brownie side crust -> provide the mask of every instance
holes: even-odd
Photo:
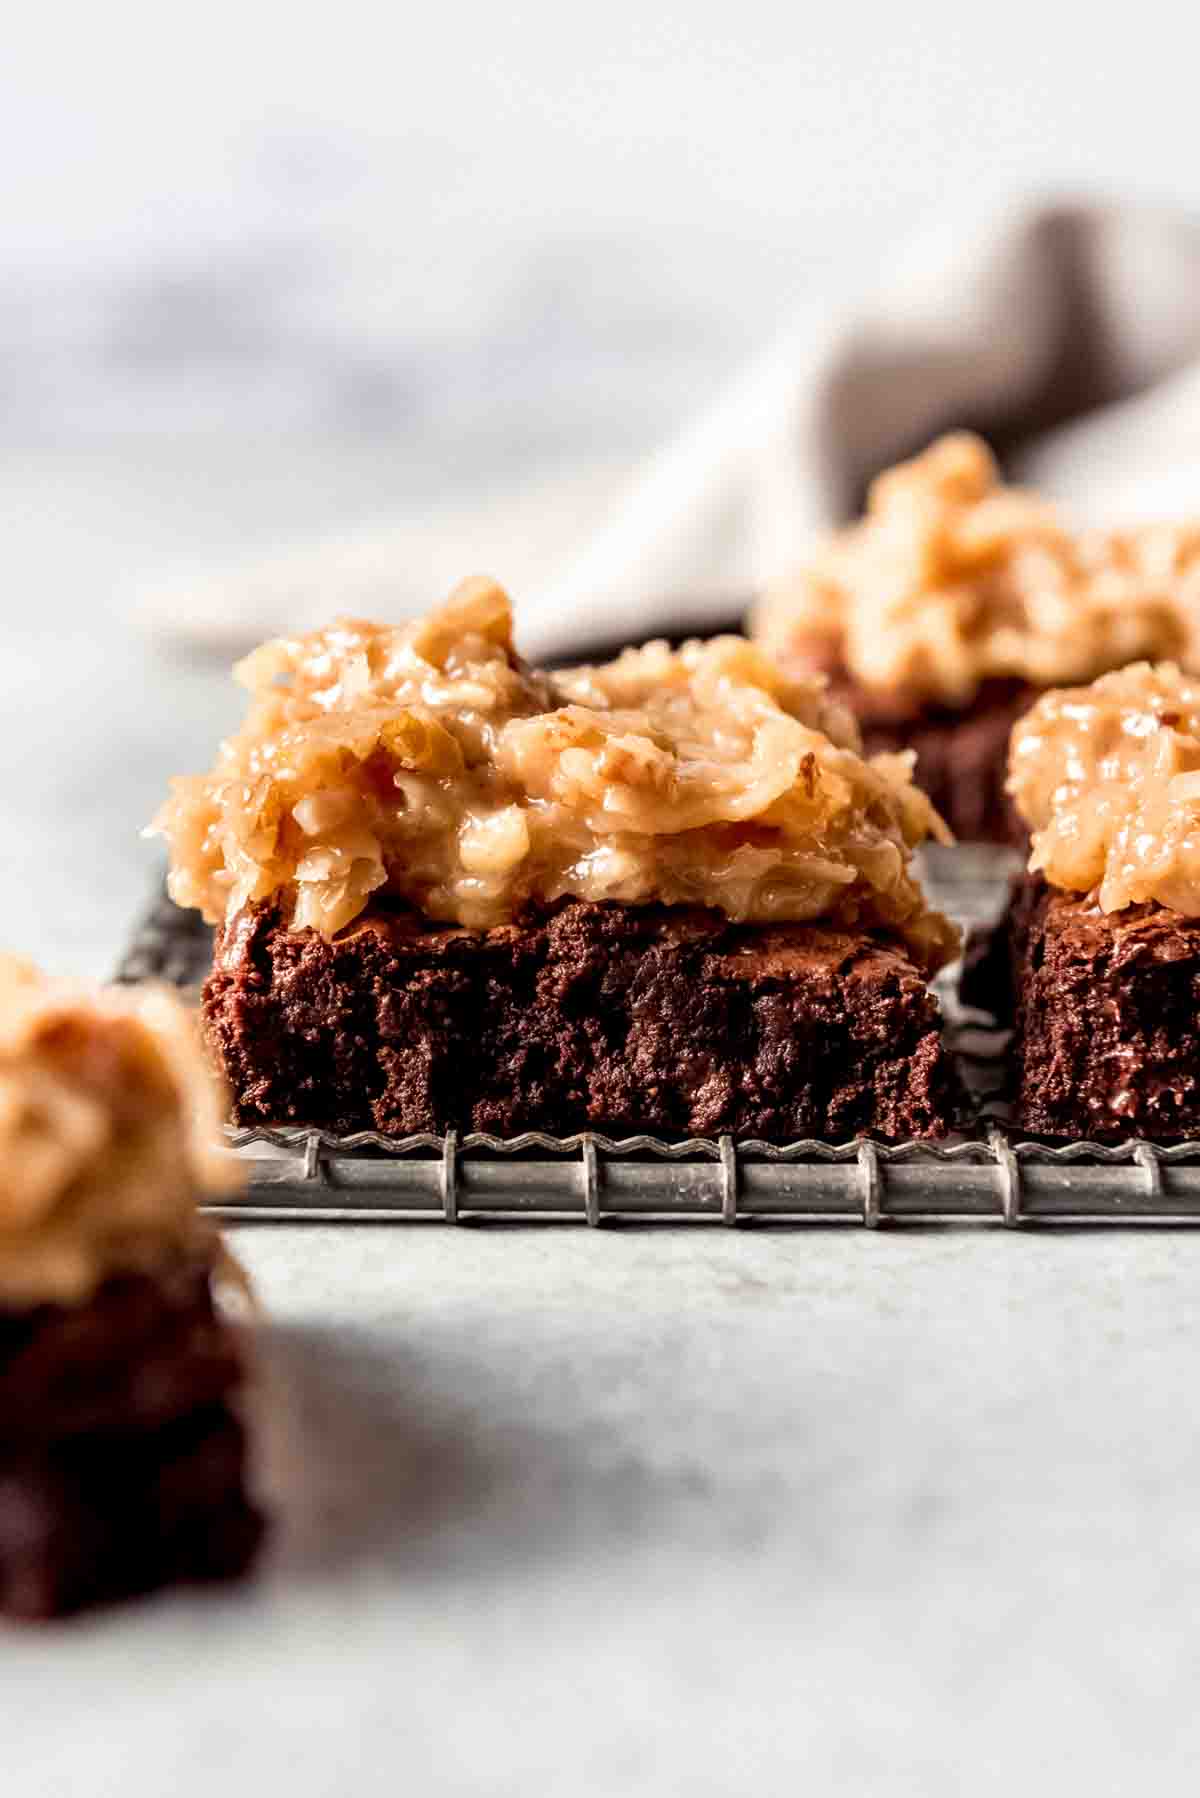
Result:
[[[229,1078],[238,1123],[301,1122],[342,1132],[371,1128],[391,1134],[479,1130],[507,1136],[534,1129],[561,1135],[591,1127],[613,1132],[839,1138],[866,1131],[893,1138],[939,1136],[955,1123],[959,1090],[932,995],[900,948],[881,939],[811,926],[742,926],[706,910],[566,901],[528,922],[483,932],[431,926],[409,909],[373,909],[330,942],[311,931],[290,932],[270,906],[247,909],[220,934],[203,1001],[208,1037]]]
[[[234,1335],[214,1310],[207,1269],[192,1267],[158,1277],[135,1275],[111,1278],[80,1306],[45,1305],[22,1311],[0,1310],[0,1613],[25,1619],[50,1618],[178,1582],[232,1578],[246,1569],[259,1544],[264,1522],[245,1492],[246,1436],[233,1404],[244,1373]]]
[[[1039,1134],[1077,1138],[1143,1135],[1168,1139],[1200,1131],[1200,922],[1153,904],[1105,915],[1089,897],[1052,889],[1037,875],[1018,881],[1004,928],[992,950],[978,958],[963,997],[1014,1022],[1012,1064],[1015,1119],[1021,1128]]]
[[[908,749],[916,751],[915,778],[960,841],[990,842],[1021,847],[1027,840],[1027,831],[1005,791],[1009,737],[1013,726],[1036,696],[1036,690],[1019,681],[995,680],[985,682],[968,711],[915,703],[901,694],[888,701],[847,679],[834,679],[833,690],[857,717],[867,754]]]

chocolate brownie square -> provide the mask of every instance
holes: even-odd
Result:
[[[1039,876],[1026,876],[1016,885],[1008,916],[986,950],[971,957],[963,984],[963,999],[1014,1023],[1012,1062],[1014,1117],[1019,1127],[1035,1133],[1068,1138],[1179,1137],[1200,1131],[1200,921],[1151,903],[1107,914],[1088,896],[1053,889]]]
[[[955,1124],[960,1092],[934,997],[901,947],[886,937],[825,926],[738,924],[711,910],[568,900],[517,923],[482,931],[434,925],[403,904],[376,905],[331,940],[309,929],[290,931],[271,905],[246,909],[220,932],[203,1002],[207,1035],[232,1087],[235,1121],[244,1124],[299,1122],[336,1131],[570,1133],[581,1129],[768,1138],[942,1135]]]

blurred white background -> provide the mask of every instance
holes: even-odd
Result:
[[[128,622],[141,596],[328,532],[406,528],[426,598],[469,566],[489,566],[516,588],[595,523],[636,460],[696,413],[800,306],[845,304],[923,220],[1037,190],[1194,202],[1193,120],[1200,19],[1160,0],[1130,12],[1017,2],[999,11],[918,0],[906,7],[688,3],[388,8],[355,0],[321,10],[273,0],[181,10],[133,0],[92,8],[50,0],[9,21],[0,68],[0,493],[8,601],[0,679],[4,755],[25,777],[10,793],[0,854],[24,869],[41,820],[65,807],[111,913],[98,918],[95,890],[71,913],[68,958],[100,963],[132,891],[154,865],[132,829],[151,809],[168,771],[204,760],[232,709],[223,684],[195,668],[164,673]],[[62,940],[64,901],[14,880],[12,937]],[[41,693],[51,640],[58,700]]]
[[[1043,187],[1194,201],[1194,76],[1200,19],[1160,0],[1130,11],[1017,3],[996,11],[922,0],[906,7],[691,3],[388,8],[358,0],[322,10],[271,0],[182,11],[134,0],[88,8],[53,0],[10,23],[0,75],[0,141],[6,169],[0,249],[0,416],[9,543],[25,595],[72,606],[81,583],[94,606],[158,576],[305,534],[508,494],[529,479],[622,468],[685,419],[803,300],[844,300],[928,214]]]

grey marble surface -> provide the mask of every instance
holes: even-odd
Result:
[[[1200,1736],[1194,1708],[1200,1447],[1192,1416],[1197,1236],[926,1231],[507,1228],[263,1228],[236,1235],[271,1320],[264,1339],[274,1403],[264,1469],[283,1521],[262,1581],[233,1596],[165,1599],[60,1631],[0,1636],[6,1762],[22,1798],[285,1790],[304,1798],[346,1793],[644,1794],[812,1791],[842,1796],[1192,1791]]]

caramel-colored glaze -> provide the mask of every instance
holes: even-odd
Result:
[[[1033,834],[1030,866],[1058,888],[1095,893],[1106,913],[1153,901],[1188,916],[1200,916],[1200,683],[1173,666],[1141,663],[1099,678],[1091,686],[1048,691],[1016,725],[1011,740],[1008,788]]]
[[[171,894],[215,922],[268,897],[282,901],[292,926],[334,935],[380,894],[403,898],[432,920],[489,928],[560,897],[710,906],[738,920],[831,920],[893,933],[927,969],[941,965],[957,948],[956,930],[928,905],[910,867],[913,846],[945,829],[912,781],[910,756],[862,757],[856,727],[816,675],[789,676],[744,638],[725,637],[672,650],[664,641],[629,650],[609,664],[547,675],[528,670],[514,654],[510,601],[494,582],[465,581],[444,607],[404,629],[357,621],[263,646],[237,670],[252,696],[244,727],[223,746],[211,773],[178,780],[155,825],[171,846]]]
[[[1132,530],[1075,532],[1057,509],[1037,493],[1003,485],[988,446],[968,433],[942,437],[925,453],[888,471],[872,484],[865,517],[820,544],[805,566],[767,591],[755,612],[754,633],[770,651],[802,666],[835,667],[868,691],[901,696],[909,703],[965,708],[987,679],[1017,679],[1038,687],[1082,682],[1136,660],[1193,660],[1200,612],[1200,522],[1149,525]]]

